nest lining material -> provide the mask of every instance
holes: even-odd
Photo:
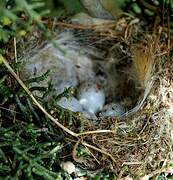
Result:
[[[144,84],[139,84],[144,80],[137,81],[133,75],[138,67],[134,67],[131,59],[132,57],[125,52],[119,47],[123,46],[121,42],[116,42],[109,53],[105,49],[102,53],[96,46],[93,51],[93,47],[84,49],[84,47],[81,48],[80,44],[77,44],[77,39],[67,32],[68,33],[61,33],[57,41],[61,48],[67,51],[67,55],[65,56],[60,52],[58,53],[56,49],[50,44],[37,51],[37,54],[23,58],[25,65],[21,72],[21,76],[25,79],[32,77],[39,76],[47,71],[51,69],[50,75],[48,80],[51,80],[58,94],[63,92],[64,87],[75,87],[79,94],[86,87],[95,87],[96,91],[104,91],[104,95],[106,98],[106,102],[105,104],[114,102],[117,103],[117,107],[122,106],[124,107],[118,109],[131,109],[138,100],[139,96],[143,89]],[[69,110],[79,111],[80,107],[76,110],[73,107]],[[42,82],[41,86],[45,86],[48,82]],[[72,102],[71,105],[77,104],[77,100],[73,98],[76,102]],[[104,57],[100,58],[102,54],[106,54],[107,53],[109,54]],[[115,50],[118,54],[112,54]],[[98,98],[94,101],[100,101]],[[127,60],[129,63],[125,64]],[[144,76],[139,78],[145,78]],[[116,103],[113,107],[115,107]]]
[[[158,36],[146,34],[149,38],[143,39],[141,38],[139,42],[132,43],[132,38],[127,38],[126,43],[131,53],[132,61],[129,66],[125,67],[122,72],[126,71],[124,80],[128,82],[132,79],[134,83],[130,88],[135,92],[129,91],[135,96],[131,99],[137,98],[129,107],[136,105],[123,119],[115,118],[103,118],[99,119],[99,129],[110,129],[114,131],[114,133],[103,133],[88,135],[82,138],[82,141],[77,142],[73,152],[73,156],[74,160],[84,165],[91,170],[100,167],[108,167],[110,168],[121,177],[130,174],[140,175],[150,173],[158,169],[164,168],[161,166],[172,160],[172,116],[172,106],[173,96],[172,87],[173,83],[172,62],[171,57],[167,57],[167,54],[161,56],[163,47],[168,51],[165,45],[166,37],[162,45]],[[75,149],[81,144],[88,149],[89,148],[91,153],[89,158],[81,160],[76,154]],[[123,20],[123,27],[120,28],[122,19],[118,23],[117,33],[116,30],[112,30],[116,35],[119,33],[118,28],[126,30],[128,26],[129,33],[136,33],[136,29],[141,28],[137,26],[129,27],[128,21]],[[86,124],[85,130],[95,130],[94,124],[91,122]],[[120,67],[124,68],[123,63],[127,63],[122,61],[116,61],[116,67]],[[89,146],[84,142],[89,142],[95,149]],[[107,152],[111,158],[107,158],[106,154],[101,151]],[[116,42],[119,41],[121,46],[120,37]],[[123,88],[127,89],[126,84]],[[122,31],[123,36],[125,31]],[[152,69],[154,65],[155,69]],[[74,127],[74,132],[76,128]]]

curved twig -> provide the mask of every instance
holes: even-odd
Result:
[[[41,105],[35,98],[26,86],[17,75],[5,59],[0,53],[0,62],[3,62],[6,67],[18,82],[26,92],[29,95],[33,101],[46,116],[50,119],[57,125],[62,129],[71,135],[75,137],[77,137],[77,134],[67,128],[57,121],[57,119],[56,119],[49,114]]]
[[[59,122],[58,123],[58,119],[56,119],[45,110],[44,108],[35,98],[26,86],[14,71],[9,64],[1,54],[0,55],[0,64],[3,63],[4,63],[4,64],[9,71],[14,77],[26,92],[31,98],[33,101],[44,114],[59,127],[69,134],[75,137],[77,137],[91,134],[104,133],[115,133],[111,130],[101,130],[89,131],[80,133],[76,133],[72,131],[64,126]]]

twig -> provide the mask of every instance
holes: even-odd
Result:
[[[18,62],[17,57],[17,53],[16,42],[16,38],[14,36],[14,51],[15,59],[15,63],[17,63]],[[16,74],[19,76],[19,73],[17,68]]]
[[[70,130],[64,126],[60,123],[59,124],[58,119],[56,119],[46,111],[43,107],[35,98],[26,86],[22,81],[17,75],[5,59],[0,53],[0,62],[3,62],[6,67],[18,82],[26,92],[31,98],[33,101],[45,115],[59,127],[69,134],[75,137],[77,137],[85,135],[100,133],[115,133],[111,130],[101,130],[91,131],[79,133],[78,134]]]
[[[139,180],[147,180],[153,177],[162,173],[171,173],[172,174],[173,172],[172,168],[163,168],[156,170],[147,175],[146,175]]]
[[[78,133],[77,136],[81,136],[90,134],[94,134],[105,133],[115,133],[115,131],[109,130],[96,130],[94,131],[89,131]]]
[[[113,133],[113,131],[111,130],[101,130],[91,131],[80,133],[78,134],[70,130],[57,121],[54,117],[49,114],[35,98],[26,86],[22,81],[17,75],[5,59],[0,53],[0,63],[3,62],[6,67],[18,82],[21,86],[31,98],[33,101],[44,114],[53,122],[59,127],[69,134],[73,136],[73,137],[77,137],[90,134],[99,133]],[[82,145],[86,146],[87,147],[95,150],[101,153],[106,155],[111,158],[114,163],[116,163],[116,161],[112,155],[103,150],[91,145],[87,143],[80,140],[76,143],[76,147],[80,141]]]
[[[75,152],[79,144],[80,143],[87,148],[90,148],[95,150],[103,154],[104,154],[112,159],[113,162],[116,163],[116,161],[112,155],[103,150],[98,148],[83,141],[81,140],[83,139],[79,139],[76,143],[73,150],[72,154],[75,161],[78,162],[82,163],[83,160],[78,158],[77,160],[75,153],[76,154]],[[100,164],[100,163],[96,158],[94,155],[94,159]]]
[[[0,53],[0,62],[2,61],[6,67],[18,82],[26,92],[31,98],[33,101],[46,116],[48,116],[48,118],[49,118],[57,125],[66,132],[75,137],[77,137],[77,134],[67,128],[57,121],[57,119],[56,119],[49,114],[41,105],[35,98],[32,94],[28,89],[26,86],[20,79],[8,63]]]
[[[116,161],[112,155],[105,151],[96,147],[89,144],[83,141],[82,143],[81,141],[81,144],[87,147],[95,150],[103,154],[104,154],[112,159],[113,162],[116,163]]]
[[[78,139],[78,140],[74,146],[72,153],[72,156],[75,161],[79,163],[80,163],[84,162],[83,158],[79,157],[80,158],[77,158],[76,153],[77,148],[79,144],[79,142],[80,144],[82,140],[80,139]]]
[[[100,162],[96,157],[90,150],[86,145],[85,147],[93,157],[97,162],[98,164],[102,164]]]
[[[145,163],[143,162],[124,162],[123,161],[122,166],[127,165],[140,165]]]
[[[93,30],[98,28],[98,29],[102,27],[109,27],[107,26],[112,27],[116,26],[115,25],[115,21],[110,21],[112,22],[109,22],[105,23],[107,22],[100,24],[96,25],[92,24],[94,25],[80,25],[67,23],[61,22],[55,22],[55,25],[57,25],[69,28],[80,29],[84,30],[89,29],[93,29]],[[41,22],[46,23],[44,21]]]

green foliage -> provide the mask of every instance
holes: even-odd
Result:
[[[33,103],[30,98],[12,78],[0,62],[0,144],[0,177],[6,179],[34,179],[71,179],[73,178],[61,170],[60,163],[65,152],[69,155],[72,150],[72,143],[66,141],[64,133],[53,124],[45,116]],[[35,26],[51,41],[51,34],[42,21],[42,17],[52,16],[57,17],[71,15],[84,10],[79,0],[61,0],[57,1],[31,0],[0,0],[0,43],[8,43],[10,38],[16,37],[19,38],[25,36],[27,32],[32,30]],[[61,94],[54,97],[52,101],[46,102],[42,99],[49,99],[49,93],[54,91],[50,82],[47,87],[40,87],[34,86],[29,90],[34,93],[39,91],[42,95],[42,97],[36,96],[37,100],[45,107],[48,112],[53,112],[53,117],[58,117],[61,123],[72,127],[74,123],[76,127],[80,127],[79,131],[83,130],[83,122],[72,114],[57,106],[57,100],[64,96],[70,96],[71,89],[67,89]],[[165,3],[165,6],[170,8],[171,13],[173,10],[173,2],[161,0],[155,4],[149,3],[152,1],[142,0],[146,3],[141,4],[141,2],[131,0],[119,1],[119,5],[134,15],[138,14],[142,14],[142,16],[153,17],[157,12],[154,7],[161,8]],[[95,177],[91,177],[87,171],[82,174],[94,180],[101,179],[115,179],[115,176],[110,172],[105,170],[96,174]],[[45,80],[48,76],[48,72],[37,78],[30,79],[25,82],[27,85]],[[77,150],[77,156],[89,157],[90,153],[83,147],[79,147]],[[143,11],[144,6],[148,11]]]
[[[161,12],[164,17],[164,13],[166,13],[167,15],[171,15],[167,13],[172,13],[173,11],[173,1],[171,0],[156,0],[152,1],[148,0],[135,1],[131,0],[125,0],[125,7],[126,11],[127,11],[134,15],[139,14],[137,15],[141,14],[141,17],[150,17],[155,15],[159,15],[159,17]]]
[[[26,124],[28,125],[22,123],[21,126],[18,122],[18,125],[9,128],[5,128],[1,127],[0,130],[1,143],[0,147],[1,149],[0,151],[1,167],[0,171],[1,177],[5,177],[8,179],[18,178],[19,176],[31,179],[35,175],[49,179],[57,178],[58,174],[57,174],[51,169],[53,164],[59,164],[59,157],[60,149],[53,153],[48,152],[60,143],[53,140],[51,143],[46,142],[47,131],[43,132],[32,124]],[[38,139],[45,137],[45,142],[40,141],[38,144]],[[50,160],[53,161],[51,165],[49,164]],[[62,146],[61,144],[58,146]]]
[[[63,161],[62,157],[71,153],[74,144],[66,140],[66,137],[62,130],[58,128],[35,106],[30,98],[22,88],[15,82],[2,64],[1,63],[0,70],[1,68],[0,75],[0,96],[4,98],[0,98],[0,163],[0,177],[7,179],[47,179],[71,179],[73,178],[61,169],[60,164]],[[65,90],[62,94],[56,96],[50,101],[45,101],[49,98],[49,94],[54,91],[50,81],[47,87],[41,87],[33,86],[29,89],[33,93],[36,91],[41,94],[39,96],[35,95],[37,99],[48,112],[53,113],[53,116],[58,118],[60,122],[68,127],[74,124],[82,128],[82,124],[79,119],[75,117],[72,113],[57,106],[57,100],[61,97],[65,96],[66,97],[70,96],[71,90],[70,88]],[[24,82],[28,87],[34,82],[40,82],[46,80],[49,72],[47,72],[39,77],[30,79]],[[81,152],[80,156],[86,157],[85,149],[77,149]]]
[[[79,0],[53,0],[55,1],[50,0],[49,1],[45,1],[45,7],[50,10],[51,13],[47,14],[48,17],[57,17],[64,16],[62,17],[72,15],[78,13],[82,11],[84,11],[84,9],[81,4]]]
[[[32,30],[33,26],[37,26],[49,40],[51,37],[50,33],[43,23],[42,23],[41,19],[46,16],[49,17],[58,17],[76,13],[82,11],[83,9],[79,1],[75,0],[63,0],[55,1],[49,0],[51,1],[39,0],[12,0],[4,1],[6,0],[1,0],[0,3],[0,42],[2,42],[7,43],[10,37],[18,37],[25,36],[28,31]]]
[[[18,37],[25,36],[28,31],[32,30],[32,27],[36,25],[43,33],[50,40],[50,32],[46,28],[44,24],[42,23],[41,18],[46,16],[49,17],[56,17],[72,15],[81,11],[85,11],[79,0],[52,0],[48,1],[44,0],[10,0],[4,1],[6,0],[1,0],[0,3],[0,42],[4,42],[4,43],[8,42],[10,37]],[[170,13],[173,12],[173,2],[170,0],[156,0],[151,2],[147,0],[137,1],[128,0],[120,1],[119,0],[115,2],[126,11],[134,15],[137,14],[141,14],[144,18],[145,16],[149,17],[153,16],[163,9],[166,11],[170,8]]]
[[[62,4],[63,3],[67,13],[74,14],[79,12],[83,10],[82,6],[78,0],[61,0]]]
[[[64,146],[71,151],[71,144],[69,143],[67,144],[64,136],[62,132],[51,123],[44,115],[44,114],[37,109],[32,102],[29,96],[16,84],[14,84],[13,88],[9,82],[12,80],[10,76],[3,66],[1,65],[1,70],[0,74],[2,77],[0,81],[0,96],[4,98],[0,100],[0,123],[1,121],[0,132],[0,177],[6,179],[19,179],[19,177],[23,179],[61,179],[69,177],[69,175],[63,172],[60,167],[60,156],[64,150]],[[51,86],[41,89],[44,97],[48,95],[47,91],[52,91]],[[44,81],[47,77],[47,73],[35,79],[36,82]],[[46,106],[48,111],[50,111],[49,107],[54,108],[50,105],[42,100],[42,98],[38,99],[44,106]],[[34,87],[29,90],[41,92],[40,91],[40,88]],[[33,79],[27,82],[28,83],[32,83]],[[57,110],[57,114],[61,112],[61,110]]]
[[[21,0],[9,1],[5,1],[1,0],[0,3],[0,41],[5,43],[8,42],[9,38],[12,37],[17,37],[26,36],[24,35],[28,32],[27,31],[31,30],[34,22],[39,29],[43,31],[46,36],[49,36],[49,33],[44,25],[41,21],[41,17],[49,12],[47,9],[37,12],[37,10],[45,5],[44,2],[40,2],[34,1],[30,3],[29,3],[25,0],[19,1]]]

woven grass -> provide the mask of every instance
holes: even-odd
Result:
[[[135,177],[155,177],[163,172],[170,173],[169,165],[172,160],[172,135],[173,127],[172,123],[173,109],[172,105],[173,99],[173,78],[172,47],[170,43],[170,38],[167,31],[162,27],[155,29],[150,33],[143,29],[138,21],[124,18],[119,20],[116,24],[112,24],[100,27],[86,27],[78,26],[65,23],[58,23],[56,24],[61,31],[66,27],[78,32],[84,35],[89,29],[90,35],[85,36],[86,40],[83,45],[85,46],[96,39],[107,39],[99,43],[95,43],[95,48],[106,50],[107,46],[106,41],[110,47],[112,43],[125,42],[132,58],[132,65],[125,68],[127,74],[135,83],[134,92],[130,89],[133,96],[137,93],[137,101],[133,107],[129,109],[123,118],[101,118],[96,122],[87,119],[79,114],[56,108],[44,105],[38,99],[33,97],[24,83],[20,81],[19,77],[14,74],[14,70],[9,67],[4,58],[2,58],[5,65],[19,83],[27,93],[32,102],[33,112],[37,112],[48,119],[44,125],[45,128],[49,128],[52,140],[56,137],[53,128],[58,129],[59,135],[65,139],[65,144],[71,144],[70,152],[73,159],[79,166],[92,170],[104,168],[110,169],[116,174],[119,179],[129,175]],[[87,153],[84,155],[79,155],[79,149],[85,149]],[[32,117],[32,123],[39,123],[34,119],[38,116]],[[61,152],[64,160],[66,159],[66,153]],[[121,86],[123,92],[125,87]],[[125,61],[121,66],[124,66]]]

